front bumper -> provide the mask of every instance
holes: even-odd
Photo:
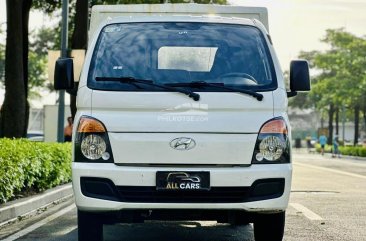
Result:
[[[291,186],[292,164],[280,164],[252,165],[249,167],[198,167],[194,168],[190,167],[142,167],[118,166],[112,163],[105,164],[87,163],[72,163],[73,179],[73,185],[75,198],[78,209],[86,211],[102,212],[126,210],[167,209],[200,209],[223,210],[240,210],[250,212],[265,212],[282,211],[287,208]],[[174,203],[168,202],[123,202],[119,200],[114,201],[98,198],[88,197],[83,194],[81,188],[81,178],[87,177],[109,179],[115,186],[155,187],[156,183],[156,171],[210,171],[210,177],[211,187],[251,187],[257,180],[266,179],[284,179],[284,190],[282,196],[274,198],[257,201],[250,201],[230,203],[225,202],[207,203],[179,202]]]

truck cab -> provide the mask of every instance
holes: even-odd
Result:
[[[283,75],[268,33],[267,9],[191,4],[99,6],[92,9],[91,39],[80,78],[77,101],[77,110],[73,133],[73,184],[75,200],[78,211],[79,240],[103,240],[103,224],[142,222],[146,220],[212,220],[235,225],[253,223],[255,240],[282,240],[285,223],[285,211],[288,204],[291,186],[292,167],[291,160],[291,127],[286,113],[288,96],[293,96],[296,92],[309,90],[310,84],[307,61],[292,61],[290,69],[290,91],[286,90]],[[56,72],[61,73],[56,79],[56,84],[70,83],[71,59],[61,59],[56,64]]]

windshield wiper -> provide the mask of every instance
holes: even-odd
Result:
[[[139,79],[132,77],[95,77],[96,81],[118,81],[124,83],[128,83],[132,84],[139,83],[148,85],[176,92],[179,92],[184,94],[196,101],[199,101],[200,97],[200,95],[192,91],[191,91],[184,89],[166,85],[164,84],[159,84],[155,83],[151,80],[143,79]]]
[[[255,97],[258,101],[262,101],[263,99],[263,95],[259,93],[249,90],[240,89],[238,88],[228,87],[223,83],[213,83],[202,81],[192,81],[194,82],[178,83],[173,83],[169,84],[169,86],[178,87],[182,87],[184,86],[193,88],[208,87],[206,86],[224,89],[249,95]]]

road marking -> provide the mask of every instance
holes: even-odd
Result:
[[[311,168],[319,170],[326,171],[330,172],[344,175],[354,177],[365,179],[366,179],[366,176],[353,173],[337,170],[331,168],[321,167],[313,165],[300,163],[292,163],[295,165]]]
[[[67,207],[38,222],[16,233],[10,236],[3,240],[1,241],[13,241],[35,230],[49,222],[63,215],[72,210],[76,207],[75,204],[72,204]]]
[[[53,232],[53,234],[52,232],[53,236],[64,236],[70,233],[76,229],[77,229],[77,225],[72,225],[74,226],[71,226],[67,228],[61,230],[57,232]]]
[[[311,220],[323,220],[323,218],[318,215],[310,210],[304,206],[298,203],[290,203],[290,207],[291,206],[295,209],[300,212],[306,217]]]

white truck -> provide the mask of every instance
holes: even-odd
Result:
[[[286,112],[288,97],[296,95],[296,91],[306,91],[310,89],[308,62],[301,60],[292,61],[290,68],[290,90],[286,90],[284,78],[267,30],[268,26],[267,9],[261,8],[188,4],[167,4],[159,5],[93,6],[90,33],[90,42],[80,79],[77,100],[77,113],[74,124],[72,177],[75,199],[78,212],[78,228],[79,240],[103,240],[103,224],[142,222],[146,220],[209,220],[236,225],[253,223],[255,241],[273,241],[282,240],[285,226],[285,212],[289,199],[292,173],[290,135],[290,126]],[[57,60],[55,75],[55,89],[69,89],[73,86],[72,59],[66,58]]]

